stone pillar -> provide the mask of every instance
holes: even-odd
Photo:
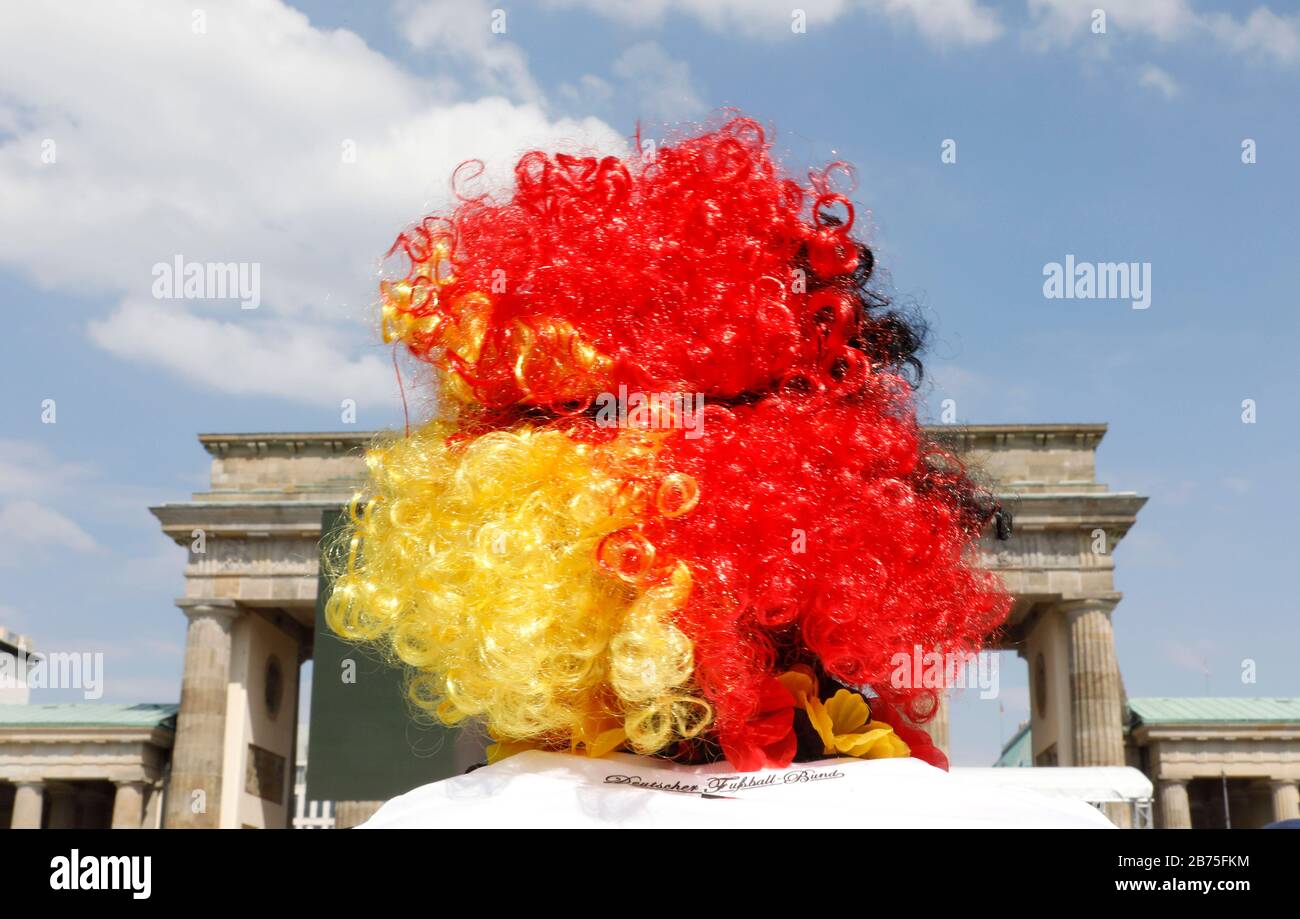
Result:
[[[1122,689],[1111,624],[1111,613],[1116,601],[1108,599],[1090,598],[1062,603],[1067,620],[1070,650],[1070,671],[1072,734],[1072,766],[1125,766],[1123,730]]]
[[[1273,807],[1273,821],[1292,819],[1300,819],[1300,790],[1294,780],[1273,780],[1271,784]]]
[[[1186,779],[1161,779],[1158,784],[1158,790],[1160,809],[1160,827],[1166,829],[1188,829],[1192,828],[1190,807]]]
[[[1087,598],[1065,602],[1061,606],[1066,619],[1070,658],[1070,684],[1072,757],[1069,766],[1125,766],[1123,728],[1123,694],[1110,617],[1116,601],[1108,598]],[[1131,807],[1123,803],[1107,803],[1101,806],[1107,817],[1118,826],[1126,828],[1131,825]]]
[[[11,820],[11,829],[41,829],[44,801],[44,785],[40,782],[15,782],[15,796]]]
[[[137,829],[141,827],[143,813],[145,781],[128,781],[126,782],[117,782],[111,821],[111,829]]]
[[[166,805],[165,826],[169,828],[214,828],[219,826],[227,698],[231,652],[231,624],[242,613],[233,600],[187,600],[177,601],[189,621],[180,702]]]

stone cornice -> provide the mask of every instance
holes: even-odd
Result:
[[[289,537],[320,539],[322,512],[341,506],[338,500],[300,500],[286,499],[279,501],[202,501],[174,502],[150,508],[151,513],[158,519],[165,534],[181,545],[192,541],[194,529],[202,529],[208,537],[229,537],[234,536],[254,538]]]
[[[362,449],[376,437],[379,432],[371,431],[352,432],[279,432],[257,433],[217,433],[199,434],[198,439],[208,453],[214,456],[243,455],[293,455],[306,453],[315,455],[348,454]]]
[[[1011,491],[1000,491],[998,496],[1015,515],[1015,527],[1020,528],[1060,528],[1075,525],[1105,525],[1126,531],[1136,520],[1136,515],[1149,499],[1132,492],[1063,492],[1023,493]]]
[[[1047,424],[981,424],[959,425],[928,425],[924,430],[931,437],[961,450],[984,450],[1015,447],[1040,447],[1058,445],[1095,449],[1109,429],[1105,423],[1051,423]]]
[[[1240,741],[1245,740],[1300,741],[1300,724],[1275,722],[1241,723],[1226,724],[1213,722],[1199,723],[1180,723],[1175,724],[1145,723],[1131,729],[1131,734],[1140,745],[1159,742],[1174,743],[1186,741],[1199,742],[1207,740]]]
[[[176,731],[163,727],[144,728],[127,726],[22,725],[18,726],[0,727],[0,744],[47,744],[56,743],[79,744],[145,744],[162,748],[171,748]]]
[[[1049,423],[1045,424],[1001,424],[929,425],[924,429],[932,438],[945,441],[963,449],[979,449],[1015,446],[1042,446],[1053,442],[1095,448],[1108,430],[1105,423]],[[211,433],[199,434],[198,439],[208,453],[214,456],[243,455],[295,455],[299,454],[330,455],[348,454],[365,448],[381,432],[367,431]]]
[[[322,512],[342,506],[344,500],[306,500],[286,498],[266,501],[198,501],[174,502],[150,508],[165,533],[179,544],[188,544],[197,528],[209,537],[284,538],[319,539]],[[1033,493],[1003,492],[999,496],[1015,514],[1015,527],[1022,532],[1101,527],[1115,536],[1122,536],[1133,524],[1147,498],[1130,492],[1083,493],[1069,492]]]

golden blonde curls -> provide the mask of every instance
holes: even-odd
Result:
[[[637,524],[637,507],[621,499],[630,477],[652,475],[660,434],[627,430],[602,443],[585,442],[556,427],[524,424],[471,437],[456,437],[456,423],[436,420],[408,437],[379,441],[367,454],[370,490],[353,502],[326,616],[331,629],[351,640],[380,643],[411,670],[409,694],[413,702],[448,723],[480,718],[497,739],[563,746],[589,735],[593,720],[622,722],[630,747],[646,754],[705,729],[712,712],[692,689],[693,646],[671,619],[691,592],[690,571],[680,564],[667,579],[645,587],[615,577],[596,562],[605,539]]]

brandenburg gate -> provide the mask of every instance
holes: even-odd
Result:
[[[211,458],[210,489],[151,509],[167,535],[188,550],[184,594],[175,602],[188,621],[181,698],[164,826],[285,827],[291,819],[300,666],[312,656],[323,513],[347,503],[364,479],[362,452],[372,434],[350,433],[205,434],[198,439]],[[930,432],[960,451],[976,475],[992,482],[1015,520],[1010,540],[987,539],[981,548],[985,565],[998,572],[1015,598],[1014,610],[996,643],[1024,657],[1030,673],[1033,758],[1035,765],[1125,765],[1124,692],[1113,636],[1112,615],[1122,595],[1115,590],[1113,553],[1147,499],[1131,492],[1113,491],[1096,479],[1095,455],[1107,429],[1102,423],[937,427]],[[930,725],[940,743],[947,742],[946,713]]]

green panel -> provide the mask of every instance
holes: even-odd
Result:
[[[383,801],[418,786],[464,772],[464,761],[478,759],[477,751],[462,742],[460,757],[455,756],[456,730],[416,722],[404,694],[404,672],[385,663],[375,650],[340,640],[325,623],[324,610],[332,585],[322,564],[317,603],[308,754],[307,789],[308,800],[345,801]],[[346,509],[324,512],[321,533],[331,534],[346,521]],[[345,661],[355,662],[355,682],[344,682]],[[331,539],[322,539],[322,547],[331,544]]]
[[[1300,723],[1300,697],[1149,697],[1129,699],[1129,708],[1143,723],[1216,723],[1220,724],[1245,723]]]
[[[159,703],[135,703],[123,704],[101,703],[68,703],[40,704],[25,703],[0,705],[0,726],[11,727],[163,727],[174,729],[178,705]]]

